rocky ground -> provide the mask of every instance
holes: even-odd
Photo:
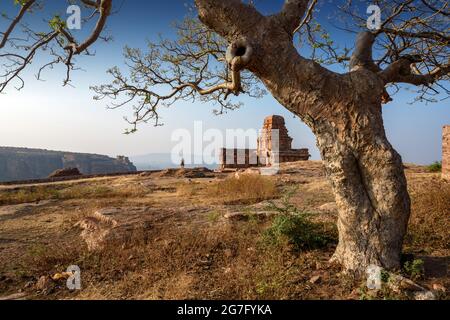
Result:
[[[264,177],[253,174],[215,173],[204,170],[169,170],[157,173],[22,186],[0,186],[0,298],[29,299],[407,299],[413,296],[387,286],[377,292],[369,291],[361,280],[340,273],[339,267],[328,263],[336,244],[337,233],[335,229],[336,208],[329,185],[325,178],[321,162],[310,161],[283,165],[280,176]],[[449,243],[450,184],[441,180],[439,174],[430,173],[423,167],[407,165],[407,172],[413,204],[413,214],[405,247],[405,265],[397,272],[434,293],[437,299],[447,299],[450,282],[448,277]],[[70,291],[65,287],[66,267],[76,265],[81,268],[82,290]]]

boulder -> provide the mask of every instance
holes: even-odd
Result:
[[[55,288],[55,282],[48,276],[41,276],[35,286],[35,288],[45,294],[48,294],[52,292]]]
[[[110,210],[97,211],[93,214],[84,218],[74,226],[78,227],[82,229],[81,238],[85,241],[89,251],[98,251],[103,249],[107,243],[111,238],[115,236],[113,231],[118,225],[117,221],[110,217],[116,212],[114,208],[114,210]]]
[[[53,178],[75,177],[82,175],[79,170],[78,168],[66,168],[64,169],[60,169],[55,171],[51,174],[50,174],[48,178],[52,179]]]

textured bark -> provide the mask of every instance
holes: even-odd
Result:
[[[253,47],[253,54],[246,67],[257,76],[280,103],[303,120],[315,133],[329,180],[332,184],[339,210],[339,244],[333,259],[341,263],[346,270],[364,271],[371,263],[389,269],[399,268],[403,241],[410,213],[410,202],[401,158],[387,140],[383,124],[381,104],[385,89],[385,81],[376,73],[380,70],[371,67],[371,50],[364,49],[364,43],[372,43],[367,35],[361,37],[356,56],[352,62],[352,72],[343,75],[331,72],[318,64],[301,56],[293,45],[292,34],[296,20],[300,21],[306,7],[303,1],[288,1],[280,15],[264,17],[253,8],[237,0],[196,0],[201,21],[232,43],[243,37]],[[286,8],[291,8],[295,13],[287,14]]]
[[[401,158],[387,140],[383,126],[380,104],[365,100],[361,101],[354,97],[355,101],[345,109],[336,109],[341,112],[340,121],[311,121],[310,125],[318,139],[318,143],[325,166],[335,194],[339,212],[338,224],[339,234],[339,244],[333,259],[341,263],[346,269],[363,271],[368,265],[376,265],[391,269],[400,268],[400,257],[410,211],[410,202]]]

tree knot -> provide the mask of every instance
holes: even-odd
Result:
[[[239,39],[231,43],[228,47],[226,54],[226,60],[231,70],[236,72],[240,71],[246,67],[250,63],[253,53],[253,48],[249,41],[245,38],[239,38]]]

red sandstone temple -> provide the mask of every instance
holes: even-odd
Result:
[[[252,167],[267,166],[272,166],[273,164],[300,161],[307,161],[311,157],[308,149],[292,149],[292,143],[293,139],[289,136],[288,131],[286,127],[284,118],[280,116],[274,115],[265,119],[263,128],[257,142],[257,150],[245,149],[222,149],[220,157],[221,165],[221,169],[240,169]]]

